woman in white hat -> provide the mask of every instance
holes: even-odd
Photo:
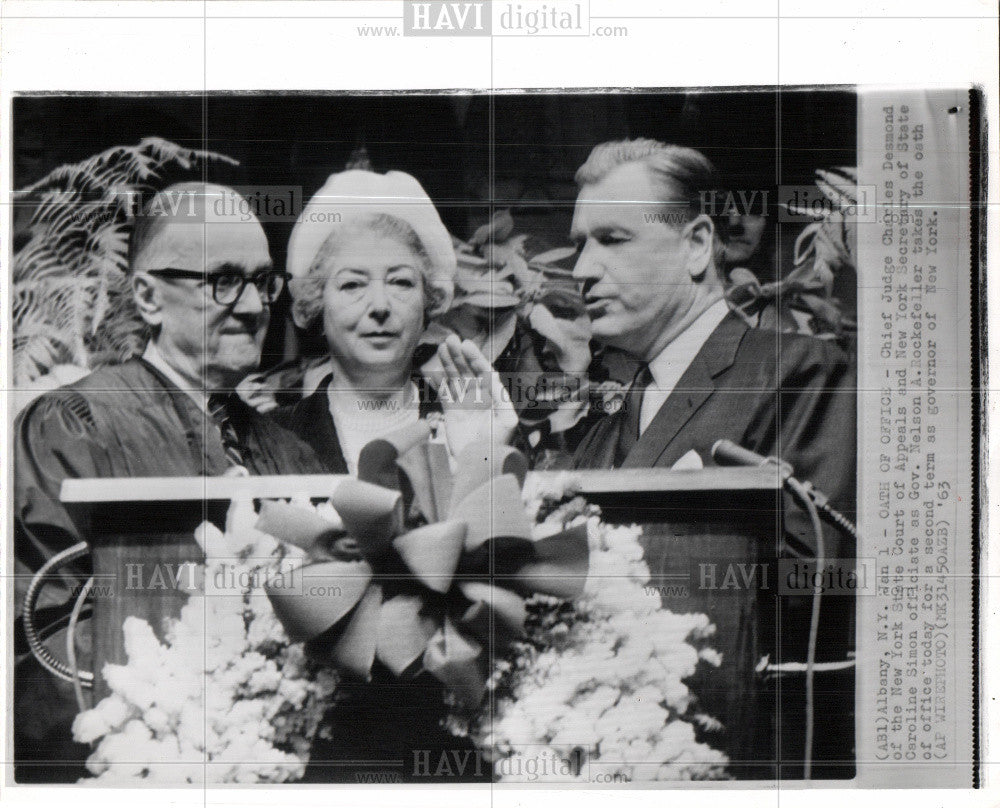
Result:
[[[302,328],[322,328],[329,350],[329,373],[316,391],[291,407],[275,411],[274,416],[313,446],[329,473],[356,473],[359,453],[366,443],[427,416],[440,398],[448,446],[455,454],[467,441],[488,436],[506,438],[517,423],[512,406],[490,401],[500,383],[487,360],[473,344],[451,336],[437,348],[434,381],[425,384],[413,355],[430,318],[447,309],[452,299],[456,262],[451,239],[431,201],[416,179],[406,174],[349,170],[332,176],[303,210],[290,239],[287,261],[295,322]],[[469,741],[453,737],[439,725],[445,712],[442,684],[428,673],[402,681],[375,663],[369,682],[342,682],[326,736],[315,741],[305,782],[355,781],[356,773],[343,760],[365,760],[367,765],[394,765],[392,777],[426,781],[419,770],[411,770],[415,751],[439,759],[459,750],[466,759],[476,751]],[[471,768],[464,780],[488,780],[488,767]],[[449,387],[449,395],[434,396],[443,380]],[[465,392],[465,406],[448,406]]]
[[[454,454],[469,441],[486,437],[504,442],[517,424],[512,405],[498,393],[500,381],[475,344],[451,336],[439,346],[432,381],[421,377],[413,356],[430,318],[446,310],[452,299],[456,262],[452,241],[431,200],[415,178],[399,171],[380,174],[363,170],[350,170],[333,175],[304,208],[292,232],[286,266],[293,279],[289,285],[293,300],[293,317],[300,328],[322,328],[330,353],[330,372],[315,392],[292,407],[275,412],[275,417],[314,447],[330,473],[356,473],[358,455],[366,443],[413,422],[442,406],[447,443]],[[448,384],[449,395],[434,396],[440,383]]]

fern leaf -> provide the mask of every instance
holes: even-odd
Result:
[[[141,348],[147,329],[135,310],[126,278],[126,260],[129,225],[135,213],[135,202],[169,166],[190,169],[204,162],[223,162],[236,165],[237,161],[217,153],[186,148],[159,138],[145,138],[136,146],[116,146],[74,164],[59,166],[37,182],[14,193],[15,202],[35,206],[25,225],[19,225],[19,235],[29,237],[14,256],[12,271],[14,306],[14,357],[15,379],[24,381],[49,372],[54,365],[72,362],[85,365],[91,357],[110,355],[122,360]]]

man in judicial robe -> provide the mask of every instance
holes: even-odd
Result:
[[[596,147],[576,175],[579,190],[571,232],[581,251],[573,273],[582,286],[594,338],[633,357],[638,368],[619,411],[598,421],[578,446],[574,460],[580,468],[689,468],[715,465],[711,446],[723,438],[764,456],[775,456],[792,465],[796,479],[808,480],[829,497],[833,507],[854,518],[856,462],[856,374],[847,357],[832,343],[812,337],[755,328],[727,306],[721,271],[722,247],[712,219],[701,210],[702,195],[716,188],[711,163],[698,151],[647,140],[609,142]],[[841,659],[852,646],[852,598],[826,599],[819,658]],[[809,515],[786,496],[782,556],[814,559],[818,548]],[[824,559],[854,558],[854,540],[837,529],[824,529]],[[783,645],[789,659],[805,659],[803,621],[789,613]],[[809,598],[797,598],[794,607],[807,612]]]
[[[100,367],[74,384],[42,395],[14,423],[14,498],[17,607],[32,576],[52,555],[81,541],[81,532],[59,499],[62,481],[73,478],[322,473],[321,465],[310,448],[241,401],[232,391],[242,378],[257,368],[273,301],[283,288],[284,275],[273,268],[264,231],[256,218],[236,216],[241,198],[230,188],[188,182],[168,188],[152,199],[136,222],[130,241],[129,266],[135,303],[152,336],[142,356],[117,365]],[[18,780],[59,780],[75,774],[83,749],[69,745],[69,725],[76,710],[70,687],[50,676],[26,655],[22,634],[16,652],[21,657],[16,678],[16,761],[57,761],[60,765],[18,766]],[[50,611],[64,611],[71,602],[59,604],[58,586],[46,586]]]

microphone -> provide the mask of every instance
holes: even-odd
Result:
[[[794,471],[791,465],[775,457],[766,457],[740,446],[729,439],[720,439],[714,443],[711,449],[711,456],[719,465],[728,466],[738,466],[759,467],[773,465],[779,470],[783,483],[792,477]]]
[[[711,454],[714,460],[721,465],[750,466],[760,466],[769,462],[766,457],[742,447],[728,439],[720,439],[714,443],[711,449]]]
[[[810,514],[816,543],[815,565],[817,570],[823,569],[825,561],[825,546],[822,527],[820,523],[818,496],[829,509],[825,496],[816,491],[809,482],[801,483],[794,478],[792,466],[776,457],[766,457],[742,447],[730,440],[721,439],[712,444],[711,457],[720,465],[759,467],[773,466],[780,475],[782,485],[798,498]],[[803,758],[804,779],[811,780],[815,721],[814,678],[822,590],[816,586],[813,592],[805,670],[805,746]]]
[[[823,569],[825,561],[825,543],[820,518],[821,512],[832,520],[841,530],[858,539],[857,527],[842,514],[830,505],[828,497],[813,486],[810,481],[799,482],[793,475],[794,470],[791,465],[775,456],[766,457],[742,447],[727,439],[720,439],[714,443],[711,449],[711,456],[720,465],[758,467],[772,466],[779,472],[783,487],[787,487],[808,511],[812,522],[816,543],[815,565],[817,570]],[[805,671],[806,680],[804,773],[806,779],[811,779],[815,723],[814,678],[816,662],[821,596],[822,590],[817,587],[813,592]]]
[[[711,457],[721,466],[734,466],[757,467],[774,466],[779,472],[783,485],[787,485],[800,500],[806,499],[828,517],[841,529],[857,539],[857,526],[829,504],[829,498],[809,481],[798,481],[794,476],[794,469],[789,463],[773,456],[766,457],[743,447],[727,439],[720,439],[714,443],[711,449]]]

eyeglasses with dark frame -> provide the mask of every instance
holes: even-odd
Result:
[[[188,278],[200,280],[211,285],[213,300],[220,305],[232,305],[240,299],[248,283],[254,285],[262,301],[267,304],[272,304],[277,300],[287,281],[291,277],[288,273],[277,270],[264,270],[249,276],[235,270],[227,270],[208,274],[194,270],[168,267],[166,268],[146,270],[148,274],[169,279]]]

